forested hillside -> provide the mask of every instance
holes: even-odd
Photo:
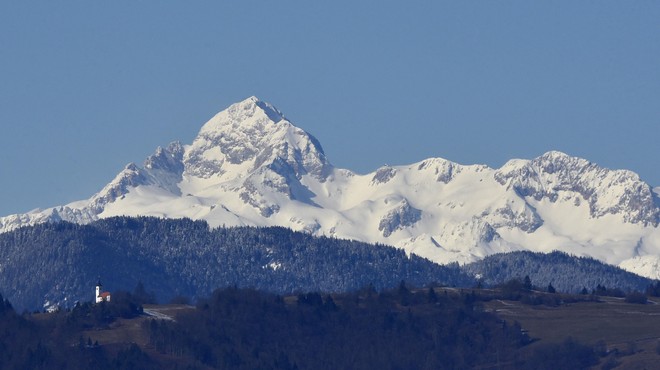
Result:
[[[18,315],[7,301],[0,298],[0,369],[13,369],[275,369],[452,369],[485,368],[516,369],[562,368],[583,369],[599,363],[598,353],[590,346],[573,341],[562,343],[549,343],[530,351],[529,346],[533,341],[518,323],[506,321],[483,309],[479,293],[428,289],[413,291],[401,283],[396,289],[378,292],[370,288],[346,294],[325,295],[311,292],[285,297],[249,289],[224,288],[214,291],[209,297],[201,298],[196,307],[188,306],[171,320],[158,319],[141,314],[143,308],[132,294],[122,294],[111,302],[96,304],[82,303],[70,310],[50,314]]]
[[[151,321],[149,327],[150,343],[161,353],[176,357],[191,358],[197,363],[216,368],[249,369],[275,368],[288,369],[460,369],[501,366],[512,369],[514,363],[524,369],[524,361],[517,361],[518,350],[532,341],[517,324],[507,324],[491,313],[484,312],[474,297],[464,294],[439,294],[430,289],[413,292],[402,285],[395,289],[378,293],[368,289],[353,293],[333,296],[314,293],[298,294],[296,301],[254,291],[231,289],[216,290],[209,298],[198,303],[197,310],[178,315],[176,321]]]
[[[45,303],[71,307],[76,300],[89,301],[93,299],[94,286],[99,275],[106,289],[131,291],[140,280],[148,290],[154,292],[158,301],[164,302],[181,295],[193,298],[210,294],[216,288],[229,286],[250,287],[281,294],[299,291],[345,292],[371,284],[378,289],[396,286],[402,279],[418,287],[433,282],[447,285],[472,286],[474,280],[461,273],[457,264],[442,266],[416,256],[408,256],[401,250],[390,247],[324,237],[320,238],[278,227],[265,228],[245,227],[210,229],[204,221],[178,220],[143,217],[134,218],[117,217],[97,221],[88,225],[78,225],[64,222],[27,227],[0,235],[0,291],[19,309],[42,309]]]
[[[422,287],[434,283],[450,286],[470,287],[477,286],[476,275],[484,286],[491,286],[516,278],[530,277],[533,284],[543,289],[551,283],[558,291],[573,293],[585,288],[590,292],[598,287],[643,291],[652,281],[589,258],[580,258],[557,252],[549,254],[518,252],[490,256],[481,261],[460,267],[457,263],[444,266],[391,247],[325,237],[317,237],[280,227],[258,228],[254,227],[210,228],[205,222],[186,219],[163,219],[147,217],[117,217],[100,220],[84,226],[63,222],[26,227],[0,235],[0,292],[20,310],[41,310],[49,306],[72,307],[76,301],[93,301],[94,286],[100,276],[106,291],[131,291],[140,282],[161,302],[167,302],[174,297],[184,296],[195,302],[197,297],[206,296],[215,289],[229,286],[250,287],[278,294],[287,294],[299,291],[348,292],[371,284],[377,289],[394,287],[403,280],[413,286]]]
[[[589,257],[577,257],[561,252],[553,252],[548,254],[525,251],[518,251],[488,256],[482,260],[463,266],[463,271],[472,276],[478,276],[484,285],[491,286],[513,279],[529,276],[533,285],[540,289],[546,289],[550,284],[560,292],[577,293],[584,289],[590,292],[598,287],[615,288],[626,291],[644,291],[653,281],[621,269],[615,266],[608,265]]]

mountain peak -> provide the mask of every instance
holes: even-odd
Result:
[[[217,114],[204,125],[186,153],[184,160],[187,173],[200,178],[208,178],[240,170],[250,173],[264,166],[281,168],[284,163],[289,164],[297,178],[306,172],[322,178],[327,172],[327,161],[320,145],[316,139],[287,120],[279,110],[269,103],[260,100],[254,95],[242,101],[234,104]]]
[[[206,133],[218,133],[228,128],[235,129],[252,129],[256,128],[260,129],[280,122],[286,120],[281,112],[271,104],[260,100],[256,96],[251,96],[243,101],[233,104],[226,109],[218,113],[205,124],[203,126],[200,131],[200,135]]]
[[[587,201],[591,218],[598,218],[608,214],[621,215],[626,223],[656,226],[660,223],[660,212],[651,188],[633,172],[625,170],[612,170],[601,167],[582,158],[574,157],[558,151],[551,151],[531,160],[512,160],[495,172],[495,179],[501,184],[513,189],[522,197],[532,197],[538,201],[545,197],[554,203],[562,196],[570,193],[577,196],[577,202]]]
[[[236,104],[247,110],[255,109],[259,109],[265,114],[274,122],[276,123],[284,119],[285,119],[283,115],[279,110],[269,103],[261,100],[257,96],[252,96]]]
[[[571,156],[563,152],[555,150],[551,150],[543,154],[540,158],[547,159],[547,160],[560,159],[572,158]]]
[[[179,141],[157,149],[140,167],[131,163],[93,198],[61,207],[0,218],[0,232],[29,224],[63,220],[82,223],[116,215],[151,215],[170,218],[183,217],[207,220],[211,226],[227,225],[284,226],[317,234],[395,245],[437,262],[470,261],[488,254],[524,248],[539,251],[562,248],[565,252],[587,254],[616,264],[636,256],[660,256],[660,189],[653,190],[631,171],[606,169],[585,159],[557,151],[550,151],[535,158],[512,160],[497,170],[483,165],[466,166],[440,158],[431,158],[409,165],[385,166],[370,174],[358,175],[346,170],[334,168],[327,159],[318,140],[286,119],[273,105],[251,96],[218,113],[205,123],[192,143],[183,146]]]

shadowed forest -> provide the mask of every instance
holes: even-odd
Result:
[[[145,307],[152,311],[162,306],[147,305],[153,301],[153,294],[147,293],[140,283],[133,292],[114,292],[112,302],[77,304],[72,310],[39,314],[17,314],[6,299],[0,308],[0,368],[7,369],[333,369],[341,368],[362,369],[583,369],[608,361],[616,366],[617,357],[600,345],[581,343],[569,337],[559,341],[540,343],[514,320],[504,320],[487,307],[492,302],[514,302],[531,307],[543,306],[547,309],[566,305],[597,304],[600,295],[569,295],[528,290],[525,281],[513,280],[494,290],[466,290],[436,287],[413,289],[402,281],[395,289],[377,291],[372,285],[351,293],[327,295],[314,292],[284,296],[233,287],[215,290],[208,298],[199,299],[195,306],[178,305],[183,308],[171,320],[145,315]],[[134,334],[122,334],[122,329],[132,325],[137,328]],[[649,289],[651,295],[660,285]],[[176,301],[185,302],[184,296]]]
[[[79,225],[63,222],[22,228],[0,235],[0,256],[2,271],[0,275],[0,291],[19,311],[28,310],[33,311],[51,307],[72,308],[76,301],[87,301],[99,276],[110,290],[131,290],[139,280],[150,288],[159,302],[167,302],[176,296],[183,295],[195,299],[208,296],[217,288],[232,286],[251,288],[282,295],[289,295],[298,291],[349,292],[371,284],[378,290],[394,287],[402,280],[416,286],[424,286],[433,282],[454,287],[492,286],[511,279],[528,275],[537,286],[544,288],[551,284],[559,291],[573,293],[586,289],[590,292],[601,286],[618,288],[624,293],[643,290],[652,281],[590,258],[577,257],[558,252],[546,254],[526,252],[514,252],[490,256],[480,261],[462,266],[457,264],[441,265],[392,247],[326,237],[318,237],[280,227],[260,228],[253,227],[211,228],[203,221],[161,219],[152,217],[115,217],[97,221],[87,225]]]

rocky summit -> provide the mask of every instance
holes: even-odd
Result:
[[[283,226],[308,233],[392,245],[440,263],[474,261],[495,253],[522,250],[541,252],[558,250],[581,256],[589,256],[653,278],[660,278],[660,247],[660,201],[656,192],[631,171],[606,169],[586,160],[554,151],[531,160],[513,159],[497,170],[481,165],[462,165],[440,158],[431,158],[409,165],[381,167],[368,175],[334,167],[326,157],[318,140],[286,119],[283,113],[270,104],[251,97],[224,110],[205,123],[191,144],[172,143],[155,151],[141,166],[130,163],[107,185],[91,198],[66,205],[0,218],[0,232],[6,232],[22,226],[63,220],[84,224],[98,219],[119,215],[201,219],[213,226]]]

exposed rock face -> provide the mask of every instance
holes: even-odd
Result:
[[[318,141],[301,129],[294,126],[274,107],[252,97],[242,102],[232,105],[226,110],[219,113],[204,125],[184,157],[186,175],[208,179],[214,176],[221,176],[239,166],[243,172],[251,173],[265,167],[284,176],[294,174],[299,177],[308,173],[320,180],[325,179],[331,168]]]
[[[525,249],[543,253],[556,249],[569,253],[591,256],[616,265],[627,260],[626,268],[634,271],[634,265],[655,266],[647,262],[660,255],[660,202],[656,191],[630,171],[605,169],[583,159],[552,151],[532,160],[511,160],[498,170],[482,165],[461,165],[442,158],[431,158],[406,166],[385,166],[370,174],[361,175],[332,166],[315,138],[290,122],[272,105],[251,97],[217,114],[204,124],[190,146],[175,142],[149,156],[141,167],[131,163],[99,192],[89,199],[63,206],[0,218],[0,233],[22,226],[63,220],[80,223],[117,215],[148,215],[161,217],[203,219],[213,226],[284,226],[314,234],[394,245],[437,262],[469,262],[494,253]]]
[[[386,238],[396,231],[413,225],[421,219],[422,213],[419,209],[413,208],[405,198],[397,207],[396,207],[388,212],[380,221],[378,228],[379,231],[381,231]]]
[[[391,180],[396,174],[396,169],[393,168],[389,166],[384,166],[377,170],[372,179],[371,184],[373,185],[384,184]]]
[[[184,168],[183,159],[184,149],[180,142],[177,141],[170,144],[165,148],[158,147],[155,153],[147,158],[143,168],[154,171],[159,170],[168,173],[176,174],[180,175],[183,174]]]
[[[111,203],[125,195],[131,189],[148,183],[148,177],[143,169],[138,167],[133,163],[131,163],[126,166],[124,170],[118,174],[112,182],[107,185],[96,195],[92,198],[91,207],[96,213],[100,213],[106,204]]]
[[[622,170],[617,171],[606,169],[580,158],[571,157],[563,153],[554,151],[547,153],[542,156],[530,161],[513,160],[495,172],[495,178],[500,184],[513,189],[523,197],[532,197],[537,200],[546,198],[555,203],[563,191],[577,194],[589,204],[591,216],[597,218],[607,214],[620,214],[626,222],[657,226],[660,219],[660,203],[649,185],[641,181],[638,175],[630,171]]]
[[[447,184],[458,174],[462,171],[462,166],[456,164],[450,161],[440,158],[432,158],[424,161],[418,166],[418,170],[423,171],[432,171],[437,181]]]
[[[489,220],[493,227],[499,228],[502,227],[517,228],[530,234],[543,225],[543,221],[534,208],[525,203],[523,209],[514,209],[511,207],[505,207],[498,208],[491,212],[487,211],[481,215],[485,220]]]

